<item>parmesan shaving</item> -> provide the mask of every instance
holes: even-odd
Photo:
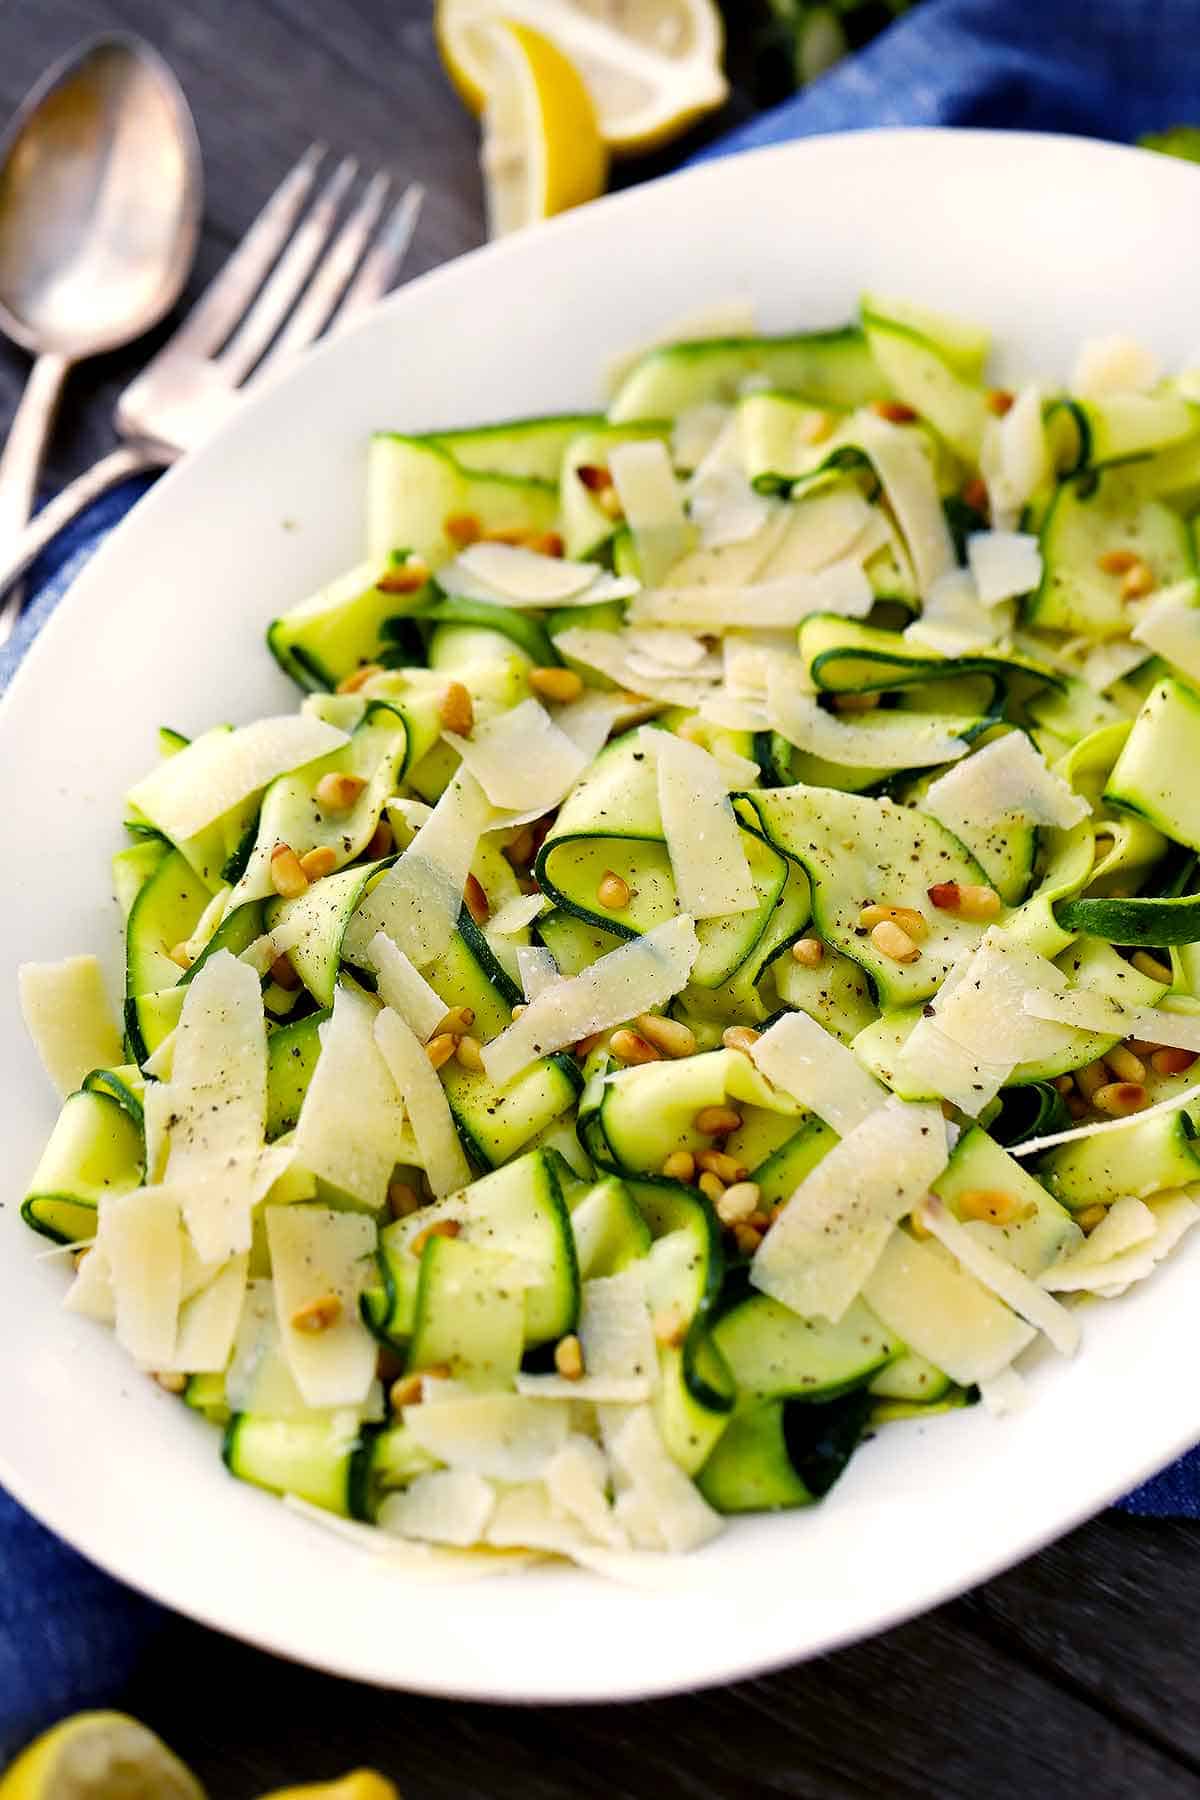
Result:
[[[385,1005],[398,1014],[423,1043],[433,1035],[446,1013],[445,1003],[414,966],[409,959],[382,930],[369,942],[366,965],[376,971],[378,978],[378,992]]]
[[[447,948],[457,929],[465,884],[481,835],[494,824],[493,807],[471,772],[462,769],[449,784],[413,842],[361,902],[345,933],[343,955],[355,962],[378,931],[383,930],[419,969]]]
[[[1007,414],[998,419],[989,419],[984,431],[979,464],[987,487],[992,516],[995,523],[1015,523],[1020,513],[1050,474],[1050,461],[1043,420],[1042,394],[1036,385],[1030,383],[1020,390]]]
[[[929,462],[919,442],[892,424],[872,415],[862,415],[855,435],[875,469],[911,555],[919,592],[927,595],[937,578],[955,566],[954,550]]]
[[[249,1256],[243,1253],[226,1263],[207,1285],[181,1305],[174,1353],[169,1361],[158,1366],[188,1373],[220,1372],[225,1369],[232,1353],[246,1291]]]
[[[680,907],[693,918],[707,919],[756,909],[758,900],[739,825],[728,797],[728,779],[714,757],[699,745],[666,732],[644,732],[642,742],[653,749],[657,759],[657,791],[663,829]]]
[[[326,755],[348,743],[348,734],[311,716],[301,713],[263,719],[236,730],[211,730],[163,762],[129,792],[128,801],[176,843],[188,839],[279,776]]]
[[[1155,1220],[1155,1233],[1150,1239],[1113,1257],[1096,1272],[1094,1285],[1089,1282],[1086,1289],[1103,1298],[1118,1297],[1131,1285],[1148,1277],[1200,1218],[1200,1207],[1194,1197],[1194,1188],[1164,1191],[1146,1203]]]
[[[1046,1294],[1045,1289],[983,1243],[958,1220],[935,1195],[929,1195],[916,1210],[916,1218],[971,1275],[1025,1321],[1044,1334],[1062,1355],[1074,1355],[1082,1335],[1076,1318]]]
[[[1099,1273],[1116,1259],[1153,1239],[1158,1229],[1158,1218],[1145,1202],[1133,1196],[1124,1196],[1112,1205],[1099,1225],[1072,1250],[1039,1275],[1040,1286],[1052,1292],[1087,1291],[1106,1284],[1111,1277]]]
[[[954,569],[940,576],[933,584],[925,598],[921,615],[906,627],[903,635],[906,641],[916,642],[947,656],[957,656],[995,643],[1010,623],[999,610],[983,605],[974,578],[969,570]]]
[[[1061,990],[1034,989],[1023,996],[1024,1010],[1033,1017],[1112,1037],[1135,1037],[1157,1044],[1200,1053],[1200,1013],[1185,1013],[1162,1007],[1134,1008],[1124,1006],[1107,995],[1094,990],[1075,989]]]
[[[906,769],[943,763],[966,755],[967,745],[949,733],[936,718],[925,720],[914,714],[903,714],[903,729],[872,721],[874,714],[852,724],[823,709],[813,696],[795,690],[783,669],[773,663],[768,670],[767,715],[771,728],[802,750],[848,768]]]
[[[682,915],[654,928],[638,939],[604,955],[575,977],[561,981],[538,997],[513,1024],[483,1048],[483,1059],[489,1078],[503,1086],[538,1057],[568,1047],[588,1036],[665,1003],[684,987],[700,949],[691,917]]]
[[[183,1274],[183,1239],[178,1201],[163,1188],[144,1188],[104,1202],[100,1219],[101,1246],[108,1260],[118,1342],[141,1367],[155,1369],[170,1366],[175,1354]]]
[[[1079,676],[1095,693],[1103,693],[1147,661],[1151,650],[1155,648],[1148,639],[1140,643],[1116,639],[1089,645],[1079,665]],[[1200,635],[1196,647],[1197,674],[1200,674]],[[1146,614],[1132,634],[1135,638],[1150,614]],[[1178,660],[1172,652],[1163,651],[1173,662]],[[1175,590],[1165,590],[1164,597]],[[1200,612],[1196,620],[1200,624]]]
[[[382,1529],[397,1536],[465,1548],[482,1541],[495,1508],[496,1496],[490,1484],[480,1476],[467,1470],[443,1469],[417,1475],[404,1491],[388,1495],[381,1506],[379,1518]]]
[[[759,574],[764,583],[799,572],[813,573],[847,557],[860,563],[881,544],[871,528],[879,524],[880,515],[853,485],[845,484],[804,496],[788,508],[788,525],[785,533]]]
[[[78,1089],[86,1075],[97,1069],[119,1067],[124,1061],[120,1030],[106,991],[98,958],[81,954],[56,963],[25,963],[18,970],[20,1004],[26,1027],[50,1079],[62,1097]]]
[[[850,556],[812,573],[800,572],[735,588],[720,586],[666,586],[644,589],[631,601],[628,616],[632,624],[679,626],[710,632],[722,632],[730,627],[780,629],[795,626],[813,612],[830,612],[853,618],[865,618],[874,602],[874,592],[860,562]]]
[[[506,604],[553,608],[572,598],[582,596],[603,572],[598,564],[553,557],[521,546],[483,540],[464,549],[453,563],[439,570],[438,583],[448,594],[461,591],[454,584],[457,573],[464,571],[475,578]]]
[[[555,709],[554,723],[574,744],[589,764],[599,752],[613,730],[628,720],[631,710],[628,697],[592,689],[575,700]]]
[[[627,689],[668,705],[692,707],[708,692],[711,684],[707,679],[694,676],[651,677],[637,672],[631,665],[630,652],[625,634],[592,627],[570,627],[557,635],[556,647],[565,658],[595,670]]]
[[[660,581],[668,569],[691,548],[696,533],[685,516],[682,496],[666,446],[657,439],[642,439],[616,445],[609,458],[609,468],[627,524],[632,531],[642,580],[650,585]]]
[[[278,1331],[288,1366],[307,1405],[320,1408],[361,1406],[366,1399],[377,1369],[377,1344],[359,1315],[359,1296],[370,1271],[377,1238],[375,1222],[364,1214],[338,1211],[312,1205],[265,1207],[264,1218],[272,1271]],[[304,1309],[327,1298],[337,1302],[336,1313],[320,1330],[303,1328]]]
[[[374,1000],[344,982],[335,995],[332,1017],[319,1028],[321,1053],[302,1102],[294,1139],[295,1156],[300,1165],[361,1205],[373,1210],[383,1206],[393,1169],[415,1146],[405,1131],[405,1115],[401,1098],[373,1034],[377,1010]]]
[[[971,534],[967,539],[968,564],[975,583],[978,598],[986,608],[1006,600],[1019,598],[1036,590],[1042,580],[1042,562],[1039,539],[1035,536],[1017,532],[992,530]]]
[[[541,946],[518,946],[516,953],[517,965],[524,997],[527,1002],[535,999],[560,979],[558,967],[550,951]]]
[[[503,809],[546,812],[560,803],[587,765],[588,758],[556,724],[537,700],[531,698],[491,719],[478,723],[469,739],[448,731],[444,734],[493,806]]]
[[[656,1348],[646,1295],[646,1270],[644,1262],[635,1262],[618,1274],[583,1282],[578,1330],[586,1376],[600,1379],[642,1382],[645,1390],[638,1398],[648,1398],[659,1369]]]
[[[507,937],[514,936],[527,928],[543,911],[547,905],[546,895],[539,893],[528,895],[519,895],[501,905],[487,920],[486,933],[490,940],[491,936]]]
[[[1066,1143],[1078,1142],[1090,1137],[1140,1126],[1153,1117],[1160,1116],[1188,1107],[1200,1100],[1200,1084],[1196,1084],[1150,1107],[1119,1118],[1092,1122],[1055,1133],[1031,1139],[1009,1146],[1009,1153],[1015,1157],[1023,1158]]]
[[[842,1138],[854,1130],[885,1102],[888,1094],[852,1053],[809,1015],[798,1011],[780,1018],[751,1045],[751,1058],[766,1078],[821,1117]]]
[[[420,1039],[399,1014],[386,1007],[374,1021],[374,1038],[406,1108],[430,1187],[437,1198],[468,1185],[471,1175],[440,1078],[431,1063]]]
[[[1200,682],[1200,607],[1197,603],[1198,591],[1196,581],[1188,580],[1162,590],[1132,628],[1130,637],[1170,662],[1184,675],[1194,682]]]
[[[963,1386],[995,1379],[1034,1338],[1035,1331],[970,1275],[937,1242],[921,1242],[898,1230],[892,1235],[863,1289],[864,1297],[888,1330]]]
[[[496,1392],[444,1399],[404,1408],[405,1427],[418,1446],[449,1467],[504,1482],[537,1480],[568,1439],[570,1409],[566,1402],[539,1403],[520,1395]]]
[[[711,467],[703,464],[688,487],[688,508],[691,520],[698,527],[702,549],[714,549],[752,539],[769,524],[774,509],[772,501],[755,490],[741,468],[728,463]]]
[[[607,1495],[608,1473],[607,1461],[599,1446],[590,1439],[575,1432],[547,1466],[544,1475],[546,1492],[552,1506],[578,1523],[588,1536],[614,1550],[628,1549],[628,1542],[625,1534],[615,1520]]]
[[[1051,770],[1023,731],[1013,730],[976,751],[966,761],[930,784],[922,807],[951,831],[976,830],[982,825],[1021,823],[1067,828],[1090,816],[1088,802]]]
[[[1019,1412],[1028,1404],[1029,1395],[1026,1383],[1016,1370],[1010,1367],[978,1382],[980,1397],[986,1409],[992,1416],[1003,1417]]]
[[[629,1522],[634,1543],[644,1549],[663,1549],[677,1553],[694,1549],[718,1535],[722,1528],[721,1518],[705,1501],[691,1480],[667,1453],[649,1406],[636,1406],[617,1424],[604,1433],[618,1496],[617,1516]]]

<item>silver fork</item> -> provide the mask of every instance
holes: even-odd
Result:
[[[129,475],[170,465],[218,430],[245,393],[277,377],[300,350],[358,317],[390,288],[410,244],[424,192],[410,185],[384,221],[392,181],[385,174],[374,175],[339,230],[338,217],[358,171],[353,159],[343,159],[305,213],[326,150],[314,144],[287,175],[234,252],[166,344],[120,395],[113,414],[116,431],[125,441],[47,504],[0,559],[0,595],[4,595],[42,549],[91,502]],[[0,644],[10,633],[19,608],[13,593],[0,609]]]

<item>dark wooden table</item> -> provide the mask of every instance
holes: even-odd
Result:
[[[669,1800],[732,1800],[732,1796],[861,1797],[914,1800],[1079,1794],[1090,1800],[1181,1800],[1200,1791],[1200,1529],[1183,1523],[1150,1522],[1110,1513],[987,1587],[889,1635],[802,1667],[721,1691],[617,1708],[519,1709],[440,1702],[353,1686],[281,1663],[176,1619],[168,1622],[131,1686],[112,1700],[145,1717],[195,1766],[216,1800],[243,1800],[275,1784],[328,1777],[356,1763],[374,1763],[400,1782],[406,1800]],[[475,129],[451,95],[432,49],[430,0],[11,0],[0,8],[0,115],[13,108],[43,67],[80,39],[103,28],[130,28],[152,39],[177,69],[197,115],[209,185],[206,226],[194,287],[214,272],[282,171],[314,136],[424,183],[430,192],[407,272],[416,273],[476,244],[482,234]],[[61,483],[109,446],[111,400],[145,349],[91,364],[74,377],[48,470]],[[5,345],[0,350],[0,424],[11,414],[25,362]],[[571,1620],[563,1619],[563,1655],[571,1654]]]

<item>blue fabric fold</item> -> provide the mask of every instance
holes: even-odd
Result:
[[[1195,10],[1189,0],[1107,0],[1098,8],[1047,0],[926,0],[856,57],[835,69],[799,96],[706,149],[705,158],[808,135],[881,126],[943,125],[1026,128],[1126,139],[1200,116],[1200,86],[1187,50],[1194,36]],[[31,1734],[72,1709],[112,1702],[164,1619],[161,1610],[95,1570],[0,1493],[0,1765]],[[139,477],[99,501],[31,570],[29,604],[16,635],[0,652],[0,693],[39,630],[96,546],[150,485]],[[1126,1511],[1143,1516],[1200,1518],[1200,1454],[1198,1449],[1121,1502]]]

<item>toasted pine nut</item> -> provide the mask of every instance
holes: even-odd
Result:
[[[792,959],[802,967],[815,968],[821,965],[824,955],[824,944],[819,938],[805,937],[794,942],[791,948]]]
[[[457,1006],[448,1010],[431,1035],[435,1038],[445,1034],[460,1036],[474,1026],[476,1015],[474,1009],[468,1006]]]
[[[356,775],[331,771],[319,779],[313,796],[323,812],[343,813],[350,810],[367,785],[364,779]]]
[[[694,1117],[693,1122],[696,1130],[706,1136],[727,1136],[742,1125],[742,1117],[738,1112],[727,1106],[714,1105],[701,1108]]]
[[[443,693],[439,705],[439,718],[444,729],[464,737],[469,737],[474,727],[474,708],[470,692],[462,682],[452,681]]]
[[[873,409],[879,417],[896,424],[910,423],[916,420],[918,415],[914,408],[899,400],[878,400],[873,403]]]
[[[1118,1045],[1104,1055],[1103,1061],[1118,1081],[1135,1083],[1144,1081],[1147,1072],[1143,1061],[1124,1045]]]
[[[408,1183],[400,1181],[392,1181],[388,1187],[387,1194],[389,1210],[393,1218],[405,1218],[420,1209],[421,1200],[417,1190]]]
[[[464,548],[478,541],[482,535],[482,527],[478,518],[472,514],[463,513],[448,516],[443,522],[443,529],[447,537],[459,548]]]
[[[800,421],[796,433],[798,441],[807,445],[812,445],[822,442],[830,436],[834,425],[833,416],[825,411],[813,411]]]
[[[384,593],[402,595],[419,591],[429,581],[429,570],[422,561],[412,561],[386,571],[375,584],[377,590]]]
[[[1148,950],[1137,950],[1130,958],[1131,965],[1149,979],[1168,985],[1174,980],[1171,966],[1152,955]]]
[[[357,692],[370,680],[384,672],[383,665],[376,663],[361,665],[346,676],[337,685],[336,691],[340,694],[352,694]]]
[[[173,1371],[159,1371],[154,1374],[153,1379],[159,1386],[167,1392],[174,1395],[180,1395],[186,1390],[189,1378],[185,1373]]]
[[[1143,1109],[1147,1104],[1148,1098],[1145,1087],[1139,1083],[1121,1081],[1103,1086],[1092,1095],[1092,1104],[1096,1109],[1114,1116],[1125,1116]]]
[[[301,980],[287,954],[281,954],[272,962],[269,973],[272,979],[279,987],[289,992],[297,991],[301,985]]]
[[[621,1061],[631,1064],[641,1064],[663,1059],[660,1051],[639,1034],[625,1027],[611,1034],[610,1047],[614,1055]]]
[[[490,904],[483,886],[474,874],[468,873],[464,889],[464,902],[471,917],[476,925],[484,925],[490,916]]]
[[[697,1185],[700,1191],[715,1205],[724,1192],[725,1184],[712,1171],[704,1171],[698,1176]]]
[[[597,888],[597,899],[600,905],[608,910],[622,910],[628,906],[631,894],[628,884],[613,871],[609,870],[603,874]]]
[[[585,1373],[582,1349],[579,1337],[573,1333],[565,1336],[556,1343],[554,1354],[555,1369],[561,1378],[570,1381],[581,1380]]]
[[[656,1343],[664,1347],[673,1348],[682,1344],[687,1333],[687,1321],[678,1305],[670,1305],[653,1314],[652,1326]]]
[[[449,1033],[435,1036],[425,1046],[427,1056],[434,1069],[440,1069],[454,1054],[456,1046],[455,1038]]]
[[[613,485],[611,473],[606,467],[599,465],[582,464],[575,470],[576,477],[587,490],[594,493]]]
[[[1069,1075],[1064,1075],[1055,1079],[1052,1084],[1056,1091],[1062,1096],[1070,1095],[1075,1091],[1073,1078]]]
[[[185,941],[181,941],[172,947],[167,953],[170,960],[179,967],[185,971],[191,968],[194,960]]]
[[[598,492],[594,497],[596,503],[601,511],[612,520],[616,521],[624,518],[624,510],[617,490],[615,485],[609,485]]]
[[[290,1322],[293,1329],[303,1333],[316,1335],[333,1327],[342,1315],[343,1305],[341,1298],[335,1293],[330,1292],[316,1297],[302,1304],[292,1313]]]
[[[727,1027],[722,1034],[722,1043],[725,1048],[738,1051],[748,1055],[761,1034],[753,1028],[745,1025]]]
[[[1011,391],[1003,389],[992,389],[987,392],[986,401],[989,410],[994,416],[1003,417],[1010,411],[1014,403],[1015,398]]]
[[[516,831],[503,853],[513,866],[525,868],[530,864],[535,854],[535,844],[534,835],[529,826],[523,826]]]
[[[338,864],[335,850],[328,846],[318,846],[309,851],[299,859],[301,868],[310,882],[320,880],[332,873]]]
[[[1073,1215],[1075,1222],[1085,1234],[1089,1234],[1107,1217],[1107,1208],[1103,1205],[1098,1204],[1083,1209]]]
[[[420,1257],[428,1243],[435,1237],[454,1239],[461,1235],[462,1226],[459,1221],[451,1219],[441,1219],[435,1221],[414,1236],[407,1247],[414,1256]]]
[[[738,1251],[747,1258],[752,1258],[757,1251],[762,1241],[762,1233],[750,1225],[739,1223],[733,1227],[733,1234]]]
[[[884,920],[874,926],[870,934],[873,943],[880,953],[897,962],[907,963],[917,960],[920,954],[918,947],[909,934],[891,920]]]
[[[722,1223],[730,1227],[745,1222],[757,1212],[761,1189],[753,1181],[740,1180],[727,1187],[716,1204],[717,1214]]]
[[[961,1217],[999,1226],[1010,1224],[1021,1213],[1021,1204],[1015,1196],[1003,1190],[966,1190],[958,1198],[958,1209]]]
[[[956,882],[936,883],[927,890],[927,896],[934,908],[955,913],[973,922],[980,922],[997,917],[1003,907],[1000,897],[992,888],[979,884],[960,884]]]
[[[1141,560],[1131,548],[1116,547],[1105,552],[1097,560],[1097,567],[1104,573],[1115,575],[1123,575],[1129,573]]]
[[[1154,574],[1147,564],[1139,560],[1130,568],[1121,581],[1120,594],[1122,600],[1130,600],[1144,597],[1152,591],[1156,584]]]
[[[1087,1114],[1088,1108],[1086,1101],[1077,1093],[1073,1093],[1065,1097],[1065,1106],[1070,1116],[1076,1120],[1082,1119]]]
[[[421,1373],[415,1372],[401,1376],[391,1384],[388,1396],[391,1411],[398,1412],[406,1407],[421,1403],[423,1396],[423,1377]]]
[[[540,554],[561,559],[565,554],[565,542],[560,533],[551,530],[530,535],[527,540],[527,547]]]
[[[846,692],[834,694],[831,699],[831,706],[833,711],[840,714],[866,713],[877,709],[881,703],[881,695],[877,693],[862,693]]]
[[[557,703],[568,703],[579,698],[583,691],[584,684],[580,675],[574,670],[564,667],[535,667],[528,672],[527,681],[530,688],[541,697]]]
[[[920,940],[928,936],[929,927],[922,914],[914,908],[873,904],[861,908],[858,922],[860,928],[869,929],[884,921],[890,921],[897,925],[914,940]]]
[[[1176,1047],[1163,1047],[1153,1052],[1150,1061],[1154,1072],[1161,1076],[1171,1076],[1183,1073],[1192,1067],[1197,1059],[1195,1053]]]
[[[748,1168],[734,1157],[722,1151],[709,1149],[697,1152],[695,1157],[696,1165],[701,1171],[714,1175],[725,1185],[744,1182],[748,1174]]]
[[[960,495],[965,505],[981,514],[987,514],[989,510],[989,496],[986,484],[982,477],[977,475],[966,481]]]
[[[694,1032],[685,1023],[663,1016],[646,1013],[638,1016],[634,1022],[640,1035],[670,1058],[678,1059],[691,1056],[696,1053],[697,1043]]]
[[[677,1150],[669,1154],[662,1164],[660,1173],[665,1177],[686,1184],[691,1183],[695,1175],[695,1162],[691,1153],[685,1150]]]
[[[958,882],[936,883],[927,889],[927,897],[935,909],[952,912],[957,912],[960,904],[961,890]]]
[[[458,1040],[454,1057],[461,1066],[473,1072],[483,1072],[484,1068],[481,1045],[478,1039],[469,1035],[465,1035]]]
[[[1077,1088],[1086,1100],[1091,1101],[1097,1091],[1108,1083],[1109,1073],[1103,1062],[1098,1059],[1075,1071],[1074,1078]]]
[[[365,854],[369,860],[378,860],[391,853],[395,842],[393,829],[388,821],[381,819],[366,847]]]
[[[604,1036],[604,1032],[600,1031],[589,1035],[577,1042],[573,1048],[573,1053],[580,1058],[586,1059],[601,1042]],[[514,1007],[514,1018],[517,1011]]]
[[[282,898],[294,898],[305,892],[309,885],[309,880],[294,850],[286,843],[278,843],[272,851],[270,862],[271,880],[276,891]]]

